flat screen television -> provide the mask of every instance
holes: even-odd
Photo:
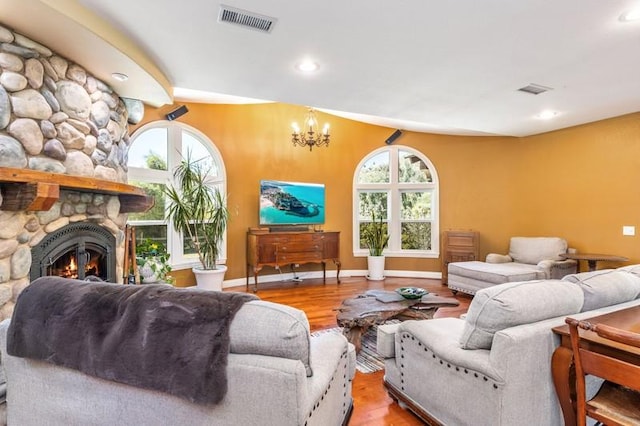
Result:
[[[316,225],[325,223],[325,184],[265,180],[260,181],[260,195],[259,222],[261,226],[288,225]]]

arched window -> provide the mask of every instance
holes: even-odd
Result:
[[[188,240],[174,231],[172,224],[165,219],[165,198],[163,192],[163,187],[173,182],[173,171],[185,155],[190,152],[191,159],[210,165],[210,184],[219,187],[222,193],[226,195],[226,173],[220,153],[214,144],[203,133],[192,127],[179,122],[160,121],[147,124],[136,131],[132,136],[128,154],[128,180],[130,184],[144,188],[149,195],[153,195],[155,199],[155,206],[147,212],[129,214],[128,223],[136,228],[136,239],[140,241],[146,238],[165,244],[170,255],[170,262],[174,269],[181,269],[199,264],[195,251]],[[220,263],[226,263],[226,237],[219,258]]]
[[[357,167],[354,175],[353,218],[354,222],[353,245],[354,256],[366,256],[369,252],[361,237],[363,231],[371,221],[374,213],[377,220],[381,219],[386,222],[390,238],[388,248],[384,251],[385,255],[395,257],[439,257],[439,223],[438,178],[435,168],[429,159],[417,150],[403,146],[395,145],[377,149],[365,157]]]

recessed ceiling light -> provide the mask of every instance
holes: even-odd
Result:
[[[553,118],[558,115],[558,112],[556,111],[549,110],[545,110],[536,115],[536,117],[540,119],[547,120]]]
[[[111,74],[112,78],[120,82],[123,82],[128,80],[129,76],[123,73],[115,72]]]
[[[637,8],[633,9],[632,9],[622,14],[619,19],[620,21],[625,22],[634,21],[640,19],[640,7]]]
[[[309,59],[306,59],[296,64],[296,69],[302,72],[309,73],[316,72],[319,68],[319,64]]]

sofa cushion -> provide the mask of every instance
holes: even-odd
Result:
[[[570,283],[559,280],[537,280],[533,281],[507,283],[486,288],[477,292],[469,307],[465,321],[465,327],[460,340],[461,348],[466,349],[490,349],[494,334],[498,331],[518,325],[526,324],[564,315],[579,313],[583,303],[583,296],[581,291],[577,291],[576,287]]]
[[[640,275],[628,270],[622,270],[607,269],[568,275],[561,279],[577,284],[584,291],[584,304],[582,310],[583,312],[633,300],[637,298],[640,293]]]
[[[640,276],[640,264],[633,264],[635,265],[630,265],[618,268],[616,269],[619,271],[624,271],[632,273]]]
[[[533,264],[537,264],[543,260],[562,260],[560,254],[567,252],[567,243],[564,239],[556,237],[511,237],[510,244],[509,255],[513,258],[514,262]]]
[[[299,360],[304,364],[308,377],[313,375],[310,362],[310,332],[308,320],[303,311],[292,307],[280,304],[260,300],[246,303],[236,314],[231,324],[230,331],[230,352],[240,354],[257,354]]]
[[[511,262],[507,263],[489,263],[478,261],[468,261],[466,262],[454,262],[448,264],[448,274],[479,280],[494,284],[500,284],[508,282],[524,281],[531,280],[542,279],[546,277],[544,271],[538,268],[537,266]]]

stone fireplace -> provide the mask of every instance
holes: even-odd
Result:
[[[82,278],[93,275],[112,282],[123,282],[124,234],[128,212],[145,210],[151,201],[141,190],[127,185],[127,155],[129,142],[128,125],[141,121],[144,108],[141,101],[120,98],[108,85],[94,77],[82,67],[56,54],[45,46],[0,25],[0,320],[11,316],[16,298],[32,279],[42,275],[76,276]]]
[[[89,222],[78,222],[69,224],[58,230],[49,234],[38,244],[32,248],[32,257],[30,273],[31,282],[38,277],[54,275],[68,278],[85,279],[91,277],[95,277],[105,281],[116,282],[115,237],[105,228]]]

